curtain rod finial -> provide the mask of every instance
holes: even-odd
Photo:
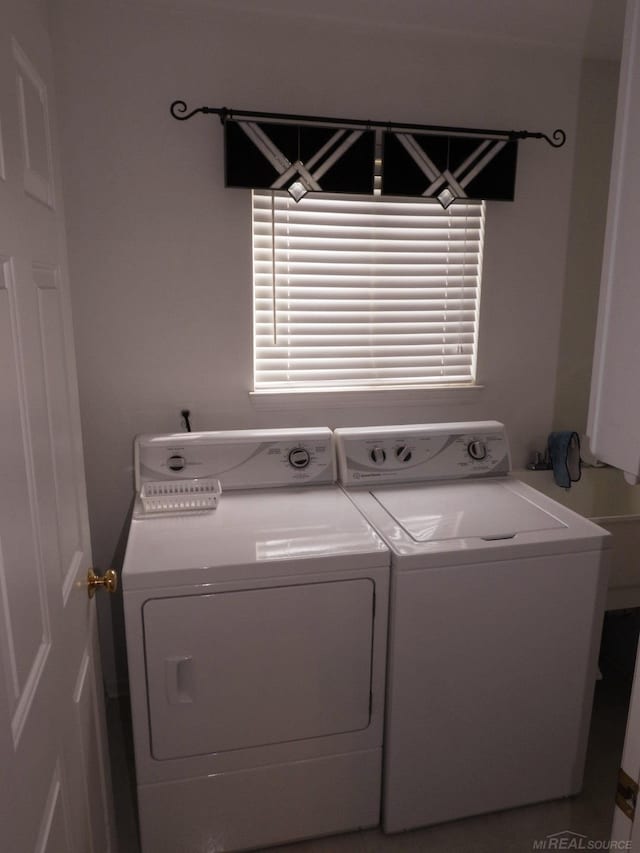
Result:
[[[210,113],[216,113],[221,114],[221,120],[223,112],[225,115],[230,115],[230,111],[225,108],[220,109],[218,108],[202,107],[194,109],[190,112],[187,113],[187,103],[181,100],[175,100],[170,107],[170,113],[176,120],[184,121],[190,118],[197,113],[209,114]]]
[[[178,120],[184,120],[190,116],[183,115],[187,110],[187,103],[181,100],[175,100],[170,106],[170,112],[173,117]]]
[[[551,145],[556,148],[561,147],[565,144],[566,140],[566,134],[564,130],[557,128],[553,133],[553,140],[557,141],[551,141],[546,135],[545,138],[549,143]]]
[[[557,128],[553,133],[551,138],[547,134],[540,132],[518,131],[511,131],[509,135],[511,139],[517,139],[534,138],[543,139],[551,146],[555,148],[562,147],[566,141],[566,134],[564,130]]]

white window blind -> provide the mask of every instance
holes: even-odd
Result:
[[[484,203],[456,203],[445,211],[437,202],[321,194],[309,194],[297,204],[287,193],[253,192],[254,322],[254,390],[310,390],[474,384],[475,375],[484,217]]]

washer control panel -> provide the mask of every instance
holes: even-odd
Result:
[[[220,481],[224,490],[292,485],[330,483],[335,481],[335,458],[332,432],[327,428],[307,428],[287,430],[243,430],[155,435],[145,435],[137,437],[134,444],[136,491],[147,481],[202,478],[216,478]]]
[[[345,485],[361,485],[371,481],[378,483],[405,482],[483,477],[505,475],[511,470],[508,442],[504,425],[495,421],[465,423],[336,429],[335,434],[338,459],[339,479]]]

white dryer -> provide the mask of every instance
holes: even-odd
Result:
[[[137,489],[156,496],[148,505],[161,511],[163,498],[172,512],[145,513],[138,498],[122,570],[142,853],[196,853],[264,847],[291,840],[373,826],[379,823],[389,563],[387,548],[336,484],[331,431],[323,428],[140,436],[135,445]],[[215,509],[190,511],[211,488],[207,478],[217,478],[223,486]]]
[[[354,502],[392,550],[390,623],[383,789],[383,828],[392,832],[574,794],[581,789],[607,580],[607,532],[511,477],[505,428],[496,422],[336,430],[340,479]]]

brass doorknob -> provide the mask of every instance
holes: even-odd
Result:
[[[96,575],[93,569],[89,569],[87,577],[87,581],[88,595],[90,599],[94,597],[97,588],[104,587],[108,592],[113,593],[117,590],[118,582],[118,577],[116,571],[112,569],[107,570],[103,576]]]

